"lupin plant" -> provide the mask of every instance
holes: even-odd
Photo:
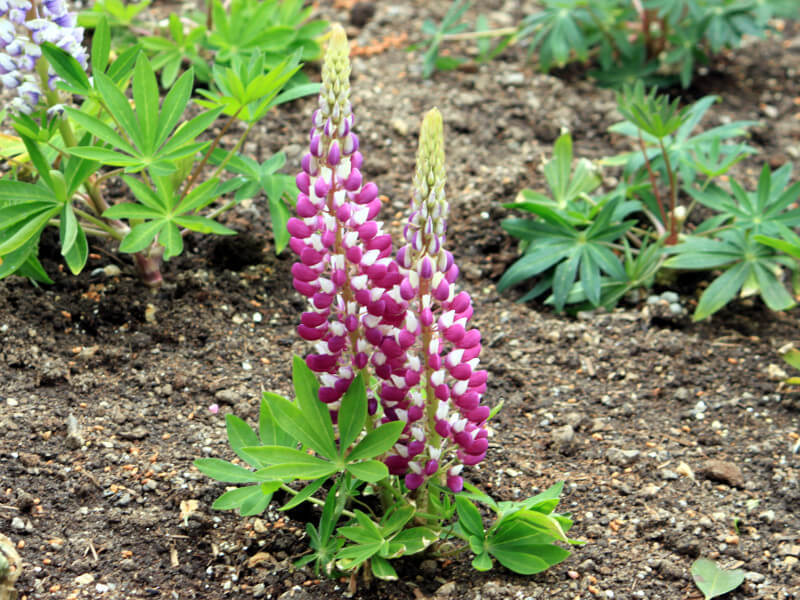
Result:
[[[404,244],[394,254],[391,237],[377,220],[381,206],[376,184],[362,181],[362,158],[349,99],[349,48],[343,28],[333,27],[323,69],[319,107],[314,113],[307,152],[298,178],[297,216],[289,220],[290,245],[300,258],[292,270],[296,290],[309,300],[297,333],[315,346],[305,360],[295,356],[293,367],[295,401],[267,392],[262,398],[258,434],[237,416],[226,415],[228,438],[236,454],[254,470],[215,458],[194,461],[199,470],[220,481],[253,485],[226,490],[213,505],[216,509],[239,509],[243,516],[262,513],[278,491],[289,498],[282,511],[307,501],[322,508],[319,526],[306,526],[312,551],[299,561],[331,576],[350,573],[352,586],[358,573],[385,579],[398,578],[390,559],[424,552],[435,557],[471,550],[475,569],[491,569],[494,557],[507,568],[526,574],[539,572],[565,559],[570,553],[553,542],[576,543],[565,536],[573,521],[554,512],[563,483],[521,502],[497,502],[463,479],[463,467],[479,464],[487,455],[491,410],[480,402],[486,389],[487,372],[479,369],[480,332],[468,325],[473,310],[469,294],[454,290],[459,268],[445,247],[448,207],[446,198],[443,127],[440,111],[432,109],[422,122],[410,215],[403,233]],[[494,511],[494,521],[486,528],[475,500]],[[304,488],[289,484],[296,480],[311,480]]]
[[[89,256],[89,237],[118,243],[119,252],[130,253],[140,279],[147,287],[161,286],[163,262],[181,254],[190,232],[227,235],[236,233],[215,218],[263,189],[269,202],[277,252],[289,241],[285,226],[289,213],[285,200],[294,186],[291,176],[276,173],[286,159],[280,152],[261,164],[238,154],[249,133],[273,106],[318,91],[317,84],[302,84],[283,89],[301,68],[299,51],[268,68],[259,55],[247,60],[231,59],[231,68],[212,70],[225,83],[199,103],[209,109],[188,120],[181,119],[195,88],[193,70],[185,71],[161,98],[153,65],[138,46],[129,47],[112,58],[109,23],[102,19],[93,32],[90,72],[87,52],[81,44],[83,29],[75,27],[75,17],[61,0],[0,0],[0,84],[17,92],[7,111],[18,137],[0,138],[0,154],[13,168],[0,176],[0,279],[15,273],[43,283],[53,283],[39,261],[39,243],[44,229],[57,226],[62,257],[73,274],[81,273]],[[118,175],[129,190],[124,201],[115,203],[106,196],[105,181]],[[247,124],[232,148],[223,148],[221,143],[237,120]],[[205,135],[221,115],[227,117],[214,136]],[[237,175],[223,181],[223,168]]]

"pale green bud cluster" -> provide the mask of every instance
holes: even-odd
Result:
[[[349,45],[346,34],[343,28],[337,24],[332,27],[329,41],[322,69],[322,89],[320,97],[320,108],[324,119],[330,117],[334,123],[338,125],[342,118],[346,118],[350,113],[349,95],[350,91],[349,77],[350,77]]]
[[[435,107],[425,115],[421,127],[415,174],[413,184],[412,215],[409,221],[410,231],[406,235],[414,250],[445,261],[442,251],[444,245],[448,205],[445,194],[446,179],[442,115]]]

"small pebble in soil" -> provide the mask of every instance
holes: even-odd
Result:
[[[612,447],[605,453],[609,463],[618,466],[628,466],[634,463],[639,457],[641,453],[639,450],[625,450],[614,447]]]
[[[65,441],[67,448],[75,450],[80,448],[83,446],[84,442],[81,432],[79,423],[74,415],[70,414],[67,418],[66,424],[67,432],[66,441]]]
[[[744,478],[742,473],[738,466],[732,462],[712,459],[706,461],[703,465],[701,472],[709,479],[727,484],[734,487],[744,487]]]

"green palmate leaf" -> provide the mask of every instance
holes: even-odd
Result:
[[[145,249],[149,245],[151,244],[164,226],[164,221],[151,221],[134,226],[121,242],[119,248],[121,252],[130,253],[135,253]]]
[[[250,516],[259,514],[265,510],[271,499],[273,492],[280,487],[281,482],[267,482],[257,485],[247,486],[226,491],[212,504],[212,508],[216,510],[226,510],[239,509],[242,516]]]
[[[35,202],[41,202],[49,204],[54,204],[54,200],[52,192],[41,184],[37,185],[23,182],[3,179],[5,180],[0,180],[0,205],[4,211],[10,208],[10,205]],[[5,214],[0,221],[0,225],[4,228],[8,226],[9,214]]]
[[[60,224],[60,228],[59,232],[62,255],[66,254],[74,245],[78,235],[78,223],[71,206],[65,204],[61,213]]]
[[[349,546],[341,549],[336,555],[337,565],[341,570],[348,571],[362,564],[380,551],[383,541],[369,544],[361,544]]]
[[[136,108],[137,119],[142,135],[143,143],[140,147],[144,153],[151,154],[155,151],[156,147],[155,143],[159,137],[157,126],[159,119],[159,98],[158,85],[151,64],[144,55],[140,54],[136,62],[133,80],[133,96]]]
[[[376,578],[388,581],[394,581],[398,579],[396,571],[387,560],[379,556],[373,556],[370,560],[370,566],[373,574]]]
[[[183,238],[177,226],[172,222],[166,222],[163,226],[159,234],[159,243],[165,247],[164,260],[168,260],[172,257],[180,255],[183,249]]]
[[[226,428],[229,442],[234,452],[243,460],[252,466],[258,468],[263,466],[268,463],[251,463],[252,455],[246,453],[241,450],[245,447],[256,446],[259,444],[258,436],[246,422],[240,418],[231,414],[225,416],[226,424]]]
[[[235,235],[236,231],[229,228],[214,220],[198,215],[186,215],[184,216],[176,216],[171,220],[177,225],[196,232],[208,234],[210,233],[218,235]]]
[[[800,350],[799,350],[793,348],[788,351],[782,354],[782,357],[785,362],[796,369],[800,369]]]
[[[704,595],[706,600],[719,596],[731,591],[739,586],[744,580],[745,573],[742,569],[728,570],[724,570],[718,567],[716,563],[707,559],[702,558],[697,560],[692,564],[691,571],[692,576],[696,584]]]
[[[272,399],[277,398],[286,402],[290,402],[276,394],[269,392],[263,392],[260,408],[259,425],[259,435],[261,443],[266,446],[279,446],[294,447],[298,440],[294,438],[281,427],[274,415],[271,408],[271,404]]]
[[[108,65],[110,54],[110,29],[108,22],[105,18],[101,18],[96,25],[92,38],[91,55],[91,65],[93,71],[104,72]]]
[[[126,97],[109,76],[99,72],[93,74],[94,84],[105,105],[126,134],[140,150],[144,146],[142,132],[140,131],[137,119]]]
[[[291,509],[305,501],[313,495],[318,490],[319,490],[328,479],[327,477],[321,477],[306,486],[288,501],[285,505],[280,508],[281,511],[286,511]]]
[[[365,436],[347,456],[346,459],[349,463],[360,460],[375,458],[387,452],[398,440],[404,428],[404,423],[400,421],[394,421],[382,425]]]
[[[219,481],[231,483],[247,483],[264,481],[272,478],[260,476],[250,470],[223,460],[215,458],[196,459],[193,464],[202,472],[212,478]]]
[[[355,440],[361,432],[367,419],[367,407],[366,386],[360,373],[351,383],[347,391],[342,398],[338,416],[338,421],[340,453],[344,453]]]
[[[140,204],[128,203],[124,202],[110,207],[103,212],[103,217],[114,219],[153,219],[163,217],[162,213],[148,206]]]
[[[358,479],[366,482],[375,483],[389,476],[388,469],[384,463],[374,460],[363,462],[351,463],[346,466],[346,470]]]
[[[57,74],[67,83],[67,87],[69,91],[83,95],[87,95],[89,91],[90,87],[89,79],[82,67],[74,57],[64,50],[49,42],[46,42],[41,45],[42,53]]]
[[[84,267],[87,261],[89,252],[88,243],[86,235],[82,227],[78,227],[76,238],[74,243],[66,253],[62,252],[68,267],[72,273],[76,275],[80,273]]]
[[[394,543],[402,545],[405,548],[404,555],[410,555],[418,553],[422,551],[436,541],[439,536],[434,530],[426,527],[414,527],[399,532],[391,539]]]
[[[293,360],[293,367],[292,376],[296,397],[297,408],[302,412],[302,417],[306,423],[305,428],[313,439],[315,444],[314,449],[322,455],[332,460],[339,454],[336,449],[335,438],[329,408],[319,400],[319,385],[316,377],[302,358],[295,356]]]
[[[250,446],[242,448],[242,451],[249,456],[251,461],[264,465],[271,465],[258,471],[258,475],[263,475],[269,478],[290,478],[313,479],[330,475],[338,470],[337,465],[323,460],[299,450],[282,446]]]
[[[216,510],[229,510],[239,508],[242,504],[254,496],[259,497],[263,496],[260,485],[252,485],[229,490],[218,497],[212,505],[212,508]]]
[[[479,538],[483,538],[485,534],[482,518],[477,508],[463,495],[460,495],[455,498],[456,504],[456,508],[459,518],[459,523],[466,533]]]
[[[490,535],[487,541],[487,550],[507,568],[523,574],[531,574],[540,572],[565,559],[571,553],[552,544],[553,538],[549,535],[526,521],[515,519],[506,519],[500,523]]]
[[[254,495],[242,502],[242,504],[239,509],[240,513],[243,517],[259,515],[265,511],[271,501],[273,492],[280,487],[281,482],[266,482],[261,484],[261,496],[259,497]]]
[[[695,320],[701,320],[715,312],[724,306],[733,299],[742,287],[750,274],[750,270],[745,263],[738,263],[714,280],[702,294],[693,318]]]
[[[46,226],[49,220],[57,215],[61,209],[59,205],[48,204],[37,209],[29,211],[24,220],[10,227],[5,227],[1,230],[3,234],[0,238],[0,256],[3,256],[21,248],[33,240],[38,238],[41,232]],[[3,224],[3,213],[10,209],[18,208],[14,206],[0,209],[0,224]]]
[[[475,556],[472,562],[472,567],[478,571],[488,571],[493,567],[493,563],[489,554],[487,551],[483,551],[483,552]]]
[[[157,134],[154,146],[156,148],[160,148],[166,140],[169,134],[174,128],[187,106],[190,98],[193,84],[193,75],[191,70],[186,72],[171,86],[164,99],[158,119],[156,130]]]

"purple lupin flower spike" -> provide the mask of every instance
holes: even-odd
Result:
[[[315,343],[315,349],[306,359],[309,367],[320,375],[320,399],[328,404],[335,416],[341,398],[358,371],[367,368],[371,353],[368,333],[379,325],[386,307],[383,280],[394,281],[390,274],[398,270],[391,259],[392,249],[391,238],[382,231],[381,224],[374,220],[381,206],[375,183],[363,183],[360,171],[362,160],[356,135],[352,131],[353,117],[349,100],[349,47],[343,28],[334,25],[324,62],[319,107],[314,113],[309,138],[309,152],[302,160],[302,170],[296,180],[300,191],[297,202],[297,216],[289,221],[290,245],[301,259],[292,268],[295,289],[309,299],[309,310],[304,314],[297,332],[305,339]],[[369,412],[374,413],[378,401],[372,398]]]
[[[381,398],[386,414],[405,420],[409,425],[389,466],[394,474],[405,473],[406,486],[415,490],[428,478],[441,479],[454,491],[459,491],[464,484],[460,474],[463,464],[474,465],[484,458],[488,442],[484,424],[489,414],[488,407],[480,406],[480,397],[485,390],[486,372],[477,370],[481,348],[479,331],[466,329],[472,310],[469,295],[465,292],[455,295],[453,286],[458,274],[452,255],[444,249],[448,205],[444,194],[445,180],[443,128],[441,114],[434,108],[424,118],[421,131],[411,213],[404,231],[405,244],[397,253],[404,280],[399,285],[400,296],[408,303],[404,322],[396,336],[397,341],[404,340],[395,362],[401,364],[382,386]]]
[[[462,466],[478,464],[485,456],[488,440],[485,424],[490,410],[480,402],[486,387],[486,371],[479,370],[480,332],[467,326],[473,310],[467,292],[455,293],[454,284],[459,272],[451,253],[445,250],[447,210],[442,117],[435,108],[423,119],[410,218],[404,230],[405,244],[392,259],[392,241],[375,219],[380,208],[377,185],[363,182],[360,169],[363,160],[355,134],[349,96],[349,49],[343,29],[334,27],[324,63],[319,107],[314,113],[307,152],[296,180],[298,187],[297,216],[289,220],[290,244],[301,260],[292,267],[295,289],[310,300],[297,331],[301,337],[314,344],[314,351],[305,358],[309,367],[318,374],[321,384],[319,396],[336,417],[341,399],[358,371],[370,369],[377,379],[377,388],[368,385],[371,415],[383,422],[401,420],[405,425],[400,439],[383,458],[391,474],[403,476],[408,489],[423,489],[427,481],[443,482],[456,493],[463,488]]]

